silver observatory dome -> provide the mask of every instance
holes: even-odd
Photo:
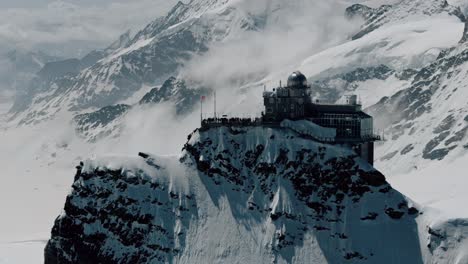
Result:
[[[287,84],[288,87],[306,87],[307,85],[307,78],[299,71],[295,71],[288,77]]]

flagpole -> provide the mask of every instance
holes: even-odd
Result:
[[[201,110],[200,111],[200,123],[202,126],[203,116],[202,114],[203,110],[203,95],[200,99]]]

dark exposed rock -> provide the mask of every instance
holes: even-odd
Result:
[[[448,146],[452,144],[453,143],[459,142],[463,140],[467,134],[468,128],[468,126],[464,127],[464,128],[457,132],[451,137],[445,141],[445,146]]]
[[[410,207],[409,209],[408,207],[408,214],[410,215],[414,215],[419,214],[419,210],[418,209],[414,207]]]
[[[430,227],[428,227],[428,233],[430,236],[429,244],[427,246],[432,253],[435,248],[436,248],[446,239],[445,235],[440,232],[439,230],[435,230]]]
[[[126,114],[132,107],[128,105],[120,104],[118,105],[108,106],[100,109],[94,112],[87,113],[78,115],[73,118],[74,124],[75,122],[76,130],[81,136],[86,137],[91,141],[95,141],[96,140],[106,136],[112,132],[105,129],[101,131],[97,130],[105,127],[114,121],[120,118]]]
[[[394,71],[387,66],[385,65],[381,65],[374,67],[362,68],[358,68],[351,72],[341,75],[342,79],[350,83],[358,81],[362,82],[368,80],[375,79],[384,80],[388,78]]]
[[[437,136],[433,139],[428,142],[423,151],[423,158],[428,159],[434,159],[430,157],[432,157],[435,155],[431,154],[436,147],[447,138],[450,134],[450,132],[449,131],[445,131]],[[438,151],[441,153],[443,152]]]
[[[176,110],[177,114],[181,115],[189,113],[193,108],[195,104],[199,102],[201,96],[205,96],[211,93],[206,89],[202,88],[196,89],[192,89],[188,88],[184,80],[180,80],[173,77],[169,77],[160,88],[154,88],[149,92],[140,100],[140,104],[154,104],[171,101],[175,103]]]
[[[468,41],[468,21],[465,21],[465,23],[463,35],[461,41],[460,39],[460,43],[464,43]]]
[[[389,160],[391,159],[398,154],[398,151],[394,151],[394,152],[389,153],[383,156],[383,158],[382,156],[380,160],[385,161],[385,160]]]
[[[387,208],[385,211],[385,213],[393,219],[398,219],[402,218],[405,213],[401,211],[396,210],[392,208]]]
[[[369,212],[367,216],[361,217],[361,220],[375,220],[377,218],[378,214],[374,212]]]
[[[319,94],[322,100],[329,101],[333,102],[339,99],[345,92],[349,92],[355,90],[358,82],[363,82],[369,80],[376,79],[381,80],[385,80],[396,72],[385,65],[379,65],[371,67],[363,68],[358,68],[346,73],[340,74],[335,75],[315,80],[312,84],[313,91]],[[338,82],[342,85],[338,88],[336,84]]]
[[[356,252],[350,252],[346,253],[344,257],[346,260],[357,259],[365,259],[360,253]]]
[[[452,113],[451,115],[447,116],[435,129],[434,127],[433,133],[438,134],[439,134],[446,131],[451,129],[457,121],[455,119]]]
[[[143,158],[145,159],[149,157],[149,154],[143,153],[144,152],[139,152],[138,155]]]
[[[191,204],[185,197],[180,197],[175,193],[165,191],[158,186],[151,184],[151,179],[142,175],[137,176],[127,175],[121,170],[98,170],[82,173],[79,178],[84,179],[84,183],[74,182],[74,192],[66,198],[65,214],[57,219],[52,232],[53,238],[48,242],[45,253],[45,263],[128,263],[137,263],[145,259],[168,261],[171,255],[177,254],[177,248],[174,248],[173,240],[183,241],[184,236],[171,237],[167,229],[159,224],[161,217],[177,218],[189,214],[188,210],[180,206],[173,212],[164,212],[160,210],[157,215],[138,206],[145,195],[158,197],[165,202],[153,206],[160,207],[169,203],[173,203],[169,197],[178,200],[174,203]],[[115,234],[119,238],[114,242],[121,245],[122,252],[129,251],[129,254],[125,254],[123,259],[116,259],[117,255],[105,251],[101,247],[109,237],[109,234]],[[114,193],[114,186],[117,182],[120,186],[124,182],[133,189],[137,187],[141,195],[126,193],[127,196],[120,196],[116,199],[110,199],[109,196]],[[102,226],[98,232],[84,232],[83,228],[92,225]],[[83,206],[80,202],[82,198],[94,204]],[[99,210],[94,209],[99,204]],[[138,250],[133,250],[136,246]]]
[[[443,239],[444,237],[443,235],[434,230],[429,227],[428,229],[428,233],[433,236],[439,238]]]
[[[414,146],[411,144],[408,145],[404,148],[402,149],[400,153],[401,155],[405,155],[410,152],[414,149]]]
[[[356,4],[352,5],[346,9],[345,14],[350,18],[360,17],[365,19],[369,19],[372,15],[374,11],[374,9],[369,7],[365,5],[359,4]]]
[[[452,146],[454,147],[436,149],[426,153],[423,153],[423,157],[424,159],[437,160],[441,160],[445,158],[445,156],[447,156],[451,150],[452,150],[457,146]]]
[[[418,72],[417,70],[413,69],[406,69],[396,75],[398,79],[403,80],[409,80],[413,78]]]
[[[95,112],[84,114],[79,115],[75,116],[74,120],[77,124],[81,128],[88,126],[93,127],[104,126],[108,124],[125,113],[130,109],[130,106],[121,104],[120,105],[110,106],[105,107]]]
[[[352,37],[353,40],[358,39],[378,28],[381,25],[372,25],[374,22],[382,19],[381,17],[385,15],[392,7],[391,5],[383,5],[380,7],[375,9],[361,4],[354,4],[346,9],[346,15],[352,18],[358,16],[365,20],[365,26],[361,30],[361,31],[356,34]]]

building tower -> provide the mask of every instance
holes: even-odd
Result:
[[[263,94],[265,110],[262,117],[264,123],[281,123],[284,119],[295,120],[308,120],[322,127],[335,129],[336,135],[331,143],[338,144],[348,144],[363,158],[373,165],[374,156],[374,141],[381,139],[373,133],[373,117],[362,111],[362,106],[358,101],[356,95],[346,96],[344,104],[325,104],[318,101],[312,103],[311,94],[311,87],[307,84],[307,79],[301,72],[296,71],[289,76],[286,87],[279,87],[270,91],[265,91]]]

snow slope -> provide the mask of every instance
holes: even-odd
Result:
[[[434,62],[418,71],[409,87],[398,92],[390,97],[384,98],[377,104],[369,109],[372,114],[384,117],[376,120],[379,127],[387,127],[387,141],[380,147],[378,158],[380,162],[379,167],[391,174],[398,174],[428,166],[436,160],[444,160],[451,161],[466,155],[468,150],[467,140],[468,122],[468,89],[466,89],[467,55],[467,44],[462,41],[458,46],[448,50]],[[400,165],[396,167],[392,166],[395,162]]]
[[[468,218],[468,212],[463,209],[463,202],[468,200],[468,195],[466,191],[467,182],[466,171],[466,165],[468,161],[468,157],[465,154],[454,161],[437,161],[408,173],[403,173],[398,175],[394,175],[388,179],[393,186],[413,199],[424,205],[432,207],[442,212],[444,216],[452,218]]]
[[[357,67],[372,66],[383,64],[398,70],[403,70],[407,68],[419,68],[437,57],[439,52],[443,49],[455,45],[461,37],[463,32],[463,22],[457,17],[441,14],[430,19],[424,18],[416,18],[410,23],[404,20],[378,29],[355,41],[348,42],[344,44],[322,52],[312,56],[304,61],[300,69],[312,76],[320,74],[325,71],[336,71],[340,70],[344,67],[349,70]]]

